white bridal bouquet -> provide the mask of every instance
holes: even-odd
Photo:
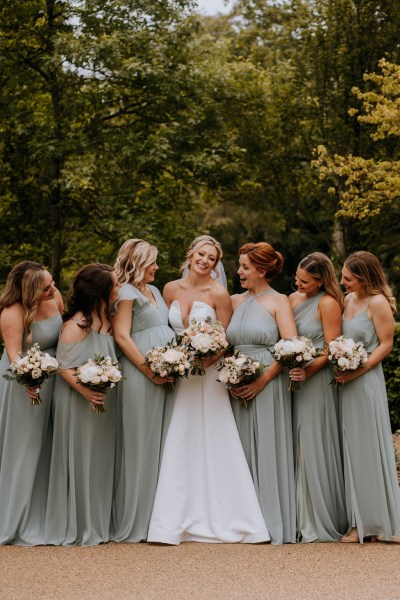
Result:
[[[274,346],[273,355],[275,359],[283,364],[286,368],[290,369],[298,367],[303,368],[316,357],[316,350],[311,340],[304,336],[291,336],[293,337],[280,339]],[[288,389],[295,391],[300,389],[299,382],[290,380],[289,387]]]
[[[57,360],[47,353],[41,351],[39,344],[35,343],[31,348],[27,350],[27,354],[24,356],[19,352],[19,358],[14,359],[7,370],[11,375],[5,374],[2,376],[8,380],[15,380],[22,385],[34,388],[36,388],[37,394],[36,398],[31,399],[32,405],[39,405],[42,403],[39,393],[40,388],[45,380],[55,375],[58,371],[59,366]]]
[[[191,367],[191,362],[188,349],[182,346],[178,346],[176,342],[170,342],[164,346],[160,346],[152,348],[145,354],[145,364],[150,367],[154,374],[162,377],[171,376],[175,379],[170,386],[166,383],[166,387],[174,387],[175,381],[179,378],[188,377]]]
[[[219,372],[218,380],[225,385],[229,389],[231,389],[252,381],[258,378],[264,369],[264,365],[257,361],[252,359],[244,354],[236,351],[233,356],[222,358],[217,364],[217,368]],[[242,406],[247,408],[249,405],[249,401],[245,399],[240,398],[241,407]]]
[[[105,392],[109,389],[115,387],[118,382],[122,379],[122,374],[118,362],[109,356],[105,356],[101,353],[97,353],[94,359],[91,358],[85,363],[76,369],[76,375],[79,383],[95,391]],[[96,413],[105,413],[105,408],[101,405],[95,405],[94,409]]]
[[[329,352],[328,357],[335,375],[341,372],[353,371],[367,364],[368,360],[368,356],[362,342],[356,342],[351,338],[347,338],[343,335],[336,338],[329,343],[328,348]],[[337,386],[337,382],[334,378],[331,383]]]
[[[185,329],[179,342],[190,351],[191,356],[192,368],[191,374],[195,375],[205,375],[205,370],[202,363],[202,358],[221,354],[229,345],[226,336],[225,331],[222,325],[219,321],[212,321],[211,317],[207,317],[204,321],[199,321],[192,319],[189,327]]]

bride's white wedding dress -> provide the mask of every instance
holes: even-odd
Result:
[[[208,368],[205,376],[191,376],[187,379],[179,380],[171,420],[166,439],[153,511],[149,529],[148,541],[177,545],[181,542],[228,542],[257,543],[269,541],[270,537],[263,518],[254,486],[236,426],[227,391],[223,385],[217,381],[217,371],[213,366]],[[194,301],[189,318],[199,321],[209,316],[215,321],[216,314],[213,308],[204,302]],[[170,323],[178,335],[184,331],[179,303],[175,300],[170,307]]]

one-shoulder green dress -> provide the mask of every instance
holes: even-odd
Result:
[[[337,413],[337,392],[330,384],[332,373],[330,367],[326,366],[300,385],[300,390],[293,393],[293,426],[295,461],[297,521],[298,539],[303,542],[318,541],[322,542],[337,541],[348,529],[345,506],[343,470]],[[324,348],[324,334],[321,321],[318,317],[318,305],[325,292],[320,292],[294,308],[294,313],[298,334],[310,338],[318,351]]]
[[[0,363],[0,544],[35,545],[43,543],[43,532],[47,493],[51,446],[51,403],[55,378],[49,378],[40,388],[41,405],[32,405],[24,387],[15,381],[6,381],[2,376],[11,364],[5,350]],[[39,344],[42,351],[54,356],[61,326],[61,317],[59,313],[53,317],[33,323],[31,329],[33,337],[29,347],[35,343]]]
[[[154,384],[135,366],[123,355],[120,360],[123,368],[124,379],[120,388],[120,410],[118,429],[119,433],[116,472],[116,488],[113,523],[113,539],[120,542],[140,542],[146,540],[153,507],[161,458],[163,442],[171,413],[171,393],[166,391],[164,386]],[[168,325],[168,309],[158,289],[153,286],[149,287],[157,303],[157,308],[138,290],[130,284],[123,284],[119,290],[119,296],[115,308],[117,312],[119,303],[128,300],[134,300],[131,331],[131,338],[143,355],[152,347],[164,345],[175,338],[174,332]]]
[[[365,537],[376,535],[390,542],[393,537],[400,535],[400,495],[398,483],[385,384],[382,365],[378,364],[374,369],[343,385],[339,395],[342,418],[345,487],[347,515],[350,526],[357,528],[360,541]],[[343,334],[348,338],[363,342],[365,348],[369,354],[378,346],[379,342],[373,321],[368,317],[367,312],[362,312],[352,318],[343,320]]]
[[[248,408],[241,407],[240,402],[232,397],[232,407],[247,460],[250,468],[265,521],[273,544],[292,543],[296,542],[296,517],[291,407],[291,395],[288,389],[289,379],[286,370],[276,377],[253,399]],[[230,343],[237,350],[267,366],[271,365],[274,359],[270,351],[280,337],[277,323],[268,310],[256,300],[259,295],[250,296],[237,307],[227,330],[227,336]],[[265,293],[276,293],[273,289]]]
[[[83,396],[71,388],[59,374],[54,389],[54,428],[49,487],[45,526],[45,543],[49,544],[71,546],[76,545],[89,546],[109,541],[112,510],[116,436],[116,388],[112,388],[107,391],[105,401],[105,412],[96,414]],[[116,360],[116,349],[113,336],[91,330],[85,339],[76,343],[58,343],[57,356],[61,369],[75,368],[85,363],[99,352]]]

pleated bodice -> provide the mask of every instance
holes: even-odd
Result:
[[[324,348],[324,334],[321,321],[318,317],[318,306],[321,299],[324,295],[324,292],[320,292],[309,298],[293,309],[298,335],[310,338],[317,350]]]

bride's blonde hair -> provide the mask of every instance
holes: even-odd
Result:
[[[223,252],[220,243],[214,238],[208,235],[203,235],[194,239],[190,245],[187,251],[185,259],[180,268],[183,273],[186,269],[190,270],[190,264],[193,256],[196,251],[202,246],[208,244],[212,245],[215,249],[217,254],[217,258],[216,262],[214,266],[214,270],[217,276],[219,275],[219,271],[217,267],[223,256]]]
[[[129,283],[136,287],[142,283],[146,268],[156,261],[158,252],[156,247],[141,239],[128,239],[121,247],[118,253],[115,264],[115,272],[120,284]]]

